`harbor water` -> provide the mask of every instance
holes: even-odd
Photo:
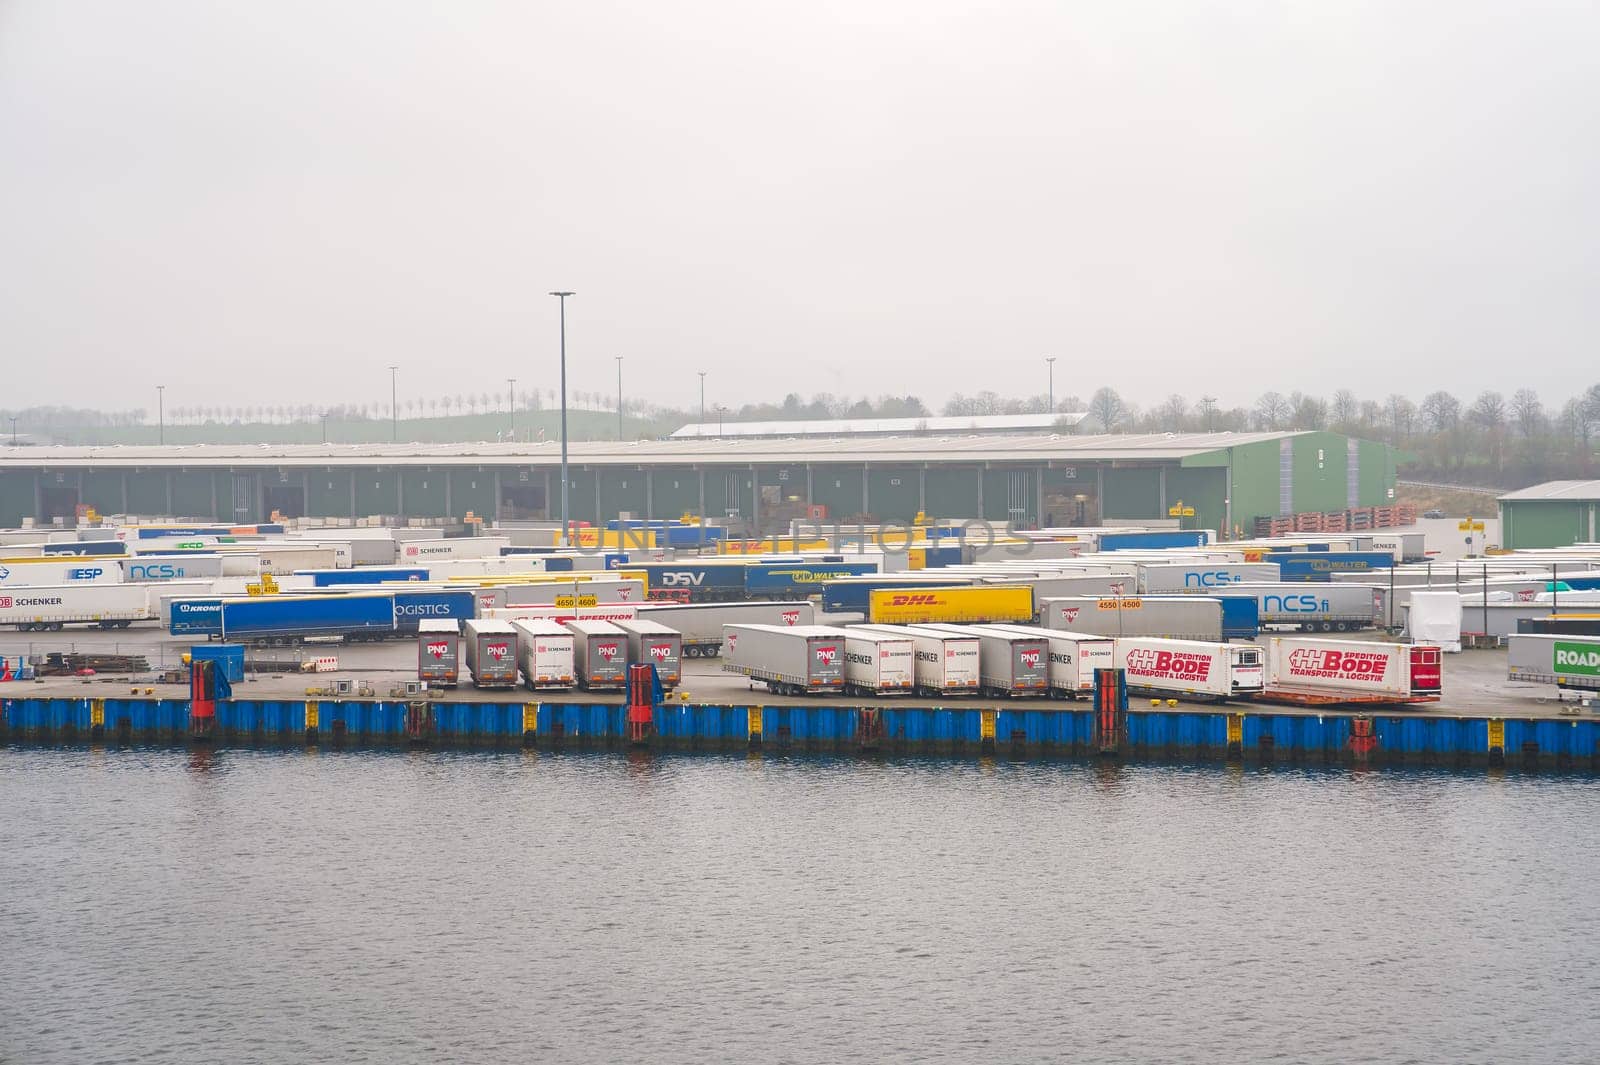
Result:
[[[1600,848],[1600,788],[1586,776],[1121,765],[598,754],[6,748],[0,753],[0,1060],[9,1062],[832,1061],[1548,1062],[1589,1060],[1599,1043],[1596,878]]]

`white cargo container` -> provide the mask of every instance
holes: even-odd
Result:
[[[1046,628],[1104,636],[1155,636],[1172,639],[1197,639],[1207,641],[1221,641],[1223,634],[1223,606],[1218,599],[1198,596],[1173,596],[1165,597],[1129,596],[1100,598],[1079,596],[1047,599],[1040,604],[1039,623]]]
[[[1049,650],[1049,685],[1053,694],[1074,698],[1086,696],[1094,691],[1095,669],[1114,667],[1114,642],[1112,638],[1090,634],[1057,630],[1033,626],[993,625],[981,627],[1025,635],[1037,636],[1046,639]]]
[[[594,606],[576,607],[541,605],[480,609],[480,615],[504,620],[533,619],[551,620],[561,624],[572,621],[616,622],[632,620],[639,616],[640,607],[631,603],[601,603]]]
[[[1240,582],[1277,582],[1280,578],[1280,569],[1276,563],[1223,563],[1201,562],[1171,563],[1147,563],[1141,567],[1139,590],[1147,594],[1176,594],[1218,592]]]
[[[909,635],[891,635],[854,626],[845,630],[845,690],[861,694],[882,695],[910,693],[915,685],[915,643]]]
[[[850,627],[849,632],[869,632],[910,639],[913,643],[914,659],[914,691],[918,694],[932,696],[976,693],[980,685],[979,644],[975,635],[959,636],[941,632],[932,632],[913,626],[879,625],[860,625]]]
[[[1001,631],[999,626],[975,625],[927,625],[914,628],[978,637],[979,648],[980,692],[996,696],[1041,696],[1047,694],[1049,685],[1049,644],[1043,636],[1025,635]]]
[[[142,555],[114,560],[122,569],[124,582],[142,583],[210,579],[220,578],[223,574],[223,555]]]
[[[844,684],[845,630],[815,625],[780,626],[753,624],[728,624],[724,626],[723,647],[727,658],[722,669],[761,681],[774,693],[794,695],[840,692]]]
[[[463,641],[465,647],[467,668],[472,673],[474,686],[480,688],[513,688],[517,682],[517,633],[509,623],[500,619],[468,619],[464,624]]]
[[[1143,637],[1126,637],[1115,640],[1115,664],[1126,671],[1126,681],[1131,690],[1163,696],[1190,696],[1216,701],[1263,691],[1265,676],[1262,650],[1259,646]]]
[[[0,589],[44,586],[53,587],[86,584],[110,584],[123,582],[123,571],[120,558],[99,558],[92,556],[52,556],[37,558],[9,558],[0,560]]]
[[[459,681],[461,640],[460,623],[458,619],[423,619],[418,622],[418,680],[433,686],[455,688]]]
[[[1519,634],[1508,636],[1508,678],[1512,680],[1550,683],[1562,688],[1578,690],[1600,690],[1600,637],[1571,635]]]
[[[643,604],[645,600],[643,581],[636,579],[598,577],[574,582],[544,582],[529,584],[507,585],[506,606],[546,605],[591,607],[606,603]]]
[[[511,623],[517,633],[518,657],[525,685],[531,690],[556,689],[568,689],[573,686],[576,674],[574,646],[576,638],[565,626],[552,620],[536,619],[521,619]]]
[[[653,620],[682,633],[685,657],[716,657],[722,653],[725,624],[747,624],[791,627],[813,625],[816,620],[815,606],[809,602],[753,601],[738,603],[691,604],[666,604],[650,603],[637,608],[637,617],[641,620]]]
[[[1268,644],[1268,688],[1397,697],[1438,696],[1441,689],[1441,649],[1430,645],[1401,645],[1372,642],[1298,637],[1275,637]]]
[[[1293,625],[1304,631],[1340,632],[1368,628],[1381,623],[1385,617],[1387,590],[1379,585],[1292,581],[1271,583],[1240,582],[1226,589],[1228,595],[1253,595],[1257,597],[1259,624]]]
[[[285,576],[301,570],[349,568],[350,551],[347,546],[342,553],[344,562],[341,567],[341,552],[334,545],[310,545],[288,542],[274,542],[251,545],[258,563],[258,572]]]
[[[1462,595],[1454,591],[1413,590],[1410,596],[1409,608],[1406,613],[1406,626],[1409,637],[1416,643],[1436,644],[1443,653],[1457,653],[1461,651],[1461,638],[1464,613]]]
[[[627,638],[625,633],[609,620],[571,620],[563,623],[574,638],[574,653],[575,673],[579,686],[591,690],[620,690],[626,686]]]
[[[671,690],[681,682],[683,650],[681,633],[655,621],[634,619],[613,623],[627,636],[628,664],[648,664],[656,667],[657,676],[663,688]]]
[[[80,585],[37,585],[0,589],[0,625],[14,625],[21,631],[61,630],[66,624],[93,624],[103,628],[125,628],[135,621],[145,620],[150,617],[150,585],[88,582]]]
[[[501,553],[501,548],[510,546],[510,538],[495,536],[472,536],[440,539],[407,539],[397,544],[397,562],[402,565],[426,565],[431,562],[464,559],[499,558]]]

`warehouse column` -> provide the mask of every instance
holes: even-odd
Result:
[[[1159,517],[1166,517],[1168,509],[1167,484],[1167,468],[1163,465],[1158,470],[1158,483]]]
[[[309,470],[302,470],[302,485],[301,513],[299,516],[304,517],[309,515],[310,508],[309,505],[310,494],[309,481]]]
[[[129,501],[128,484],[129,471],[125,470],[121,473],[120,481],[121,493],[121,512],[124,516],[128,514],[128,505]]]
[[[699,525],[700,533],[699,539],[701,547],[705,545],[706,509],[705,470],[703,465],[698,468]]]
[[[553,484],[553,480],[552,471],[547,467],[544,471],[544,503],[543,508],[545,517],[548,519],[551,515],[551,504]]]
[[[981,521],[986,520],[986,515],[984,503],[984,485],[986,478],[986,465],[980,465],[977,469],[976,518]]]
[[[919,470],[918,481],[918,512],[926,515],[926,485],[928,466],[925,461]]]
[[[752,464],[750,468],[751,484],[750,483],[751,495],[750,519],[753,538],[760,538],[760,489],[757,468]]]
[[[353,467],[347,471],[349,482],[349,510],[352,523],[356,519],[357,515],[356,482],[356,473]]]
[[[406,512],[405,510],[404,489],[403,469],[397,467],[394,472],[396,479],[396,516],[398,520],[404,520]]]
[[[176,517],[173,498],[172,470],[168,469],[165,473],[164,479],[165,483],[166,513],[169,516]]]
[[[805,499],[809,517],[810,508],[814,505],[813,484],[813,466],[808,462],[805,467],[806,477],[806,494]]]
[[[34,505],[33,512],[37,523],[43,524],[46,520],[43,511],[43,479],[45,474],[41,472],[34,475]]]
[[[863,519],[871,513],[869,488],[870,472],[870,464],[863,463],[862,468],[863,479],[862,488],[862,504],[861,504]]]
[[[653,493],[654,471],[641,465],[640,470],[645,479],[646,490],[645,513],[645,521],[654,520],[653,505]]]
[[[604,529],[607,520],[602,512],[601,478],[604,467],[593,467],[592,473],[595,484],[595,512],[596,518],[595,525],[597,529]]]
[[[447,467],[443,470],[444,482],[444,508],[448,519],[453,522],[456,516],[453,509],[452,493],[453,469]]]
[[[1233,465],[1233,448],[1228,448],[1227,453],[1227,462],[1224,523],[1225,523],[1224,539],[1232,539],[1234,526],[1232,515],[1232,497],[1234,490]]]
[[[1096,509],[1099,524],[1104,525],[1106,521],[1106,513],[1104,483],[1104,464],[1096,466]]]
[[[1044,467],[1037,467],[1035,473],[1034,512],[1033,516],[1036,529],[1046,524],[1044,509]]]
[[[493,480],[492,484],[493,500],[491,511],[493,523],[498,524],[501,517],[501,502],[502,498],[500,469],[496,468],[493,472]]]

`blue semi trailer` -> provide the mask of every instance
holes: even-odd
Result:
[[[471,591],[428,590],[413,592],[357,592],[335,595],[295,596],[280,595],[240,598],[179,600],[172,603],[169,624],[171,635],[281,645],[297,643],[307,638],[342,638],[351,642],[413,635],[423,619],[469,620],[475,616],[475,594]]]

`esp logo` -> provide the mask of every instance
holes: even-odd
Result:
[[[67,569],[66,574],[67,580],[93,580],[105,573],[102,567],[76,567]]]
[[[449,650],[449,645],[444,642],[431,642],[426,645],[426,653],[436,659],[442,659]]]
[[[821,664],[826,666],[834,664],[837,658],[838,649],[836,645],[816,648],[816,657]]]

